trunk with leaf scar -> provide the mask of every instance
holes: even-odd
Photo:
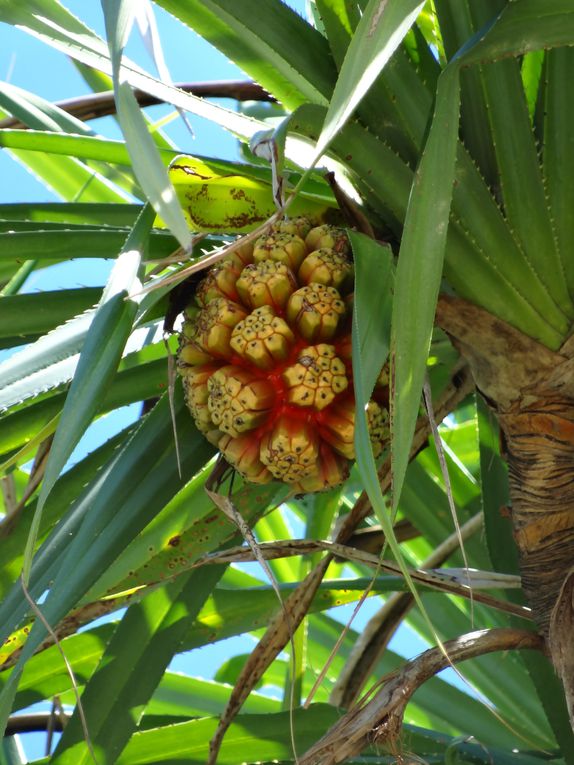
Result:
[[[574,563],[574,401],[557,395],[535,401],[520,410],[500,413],[499,420],[506,437],[512,505],[512,516],[515,538],[520,552],[523,588],[545,637],[549,635],[551,616],[564,581]]]
[[[574,573],[574,382],[572,354],[568,342],[556,353],[477,307],[458,299],[440,297],[437,320],[471,364],[477,387],[496,411],[504,437],[509,473],[512,522],[520,559],[523,588],[557,671],[563,682],[571,718],[574,719],[574,611],[573,607]]]

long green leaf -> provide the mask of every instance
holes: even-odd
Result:
[[[51,153],[72,156],[83,159],[89,159],[123,165],[132,165],[130,154],[124,142],[91,135],[82,135],[58,133],[36,130],[2,129],[0,133],[0,145],[6,148]],[[164,149],[159,152],[166,166],[176,155],[176,151]]]
[[[315,159],[319,158],[350,117],[398,46],[425,3],[418,0],[398,0],[393,3],[382,3],[378,0],[370,0],[362,15],[345,56],[337,82],[330,101],[324,125],[315,147]]]
[[[88,227],[67,230],[65,226],[58,229],[44,230],[40,224],[35,231],[19,231],[0,233],[0,261],[19,257],[30,258],[36,255],[40,261],[80,258],[116,258],[125,240],[128,231],[109,229],[95,229]],[[178,242],[167,232],[156,231],[151,237],[149,257],[161,259],[173,254]]]
[[[123,165],[132,165],[131,156],[124,142],[95,136],[73,135],[41,131],[0,129],[0,146],[65,155]],[[15,219],[29,210],[46,211],[50,217],[38,217],[39,220],[65,220],[85,225],[90,222],[90,216],[100,213],[95,222],[105,225],[127,225],[131,222],[134,206],[95,206],[91,209],[86,205],[0,205],[0,218],[12,219],[11,211]],[[272,181],[272,173],[269,167],[261,165],[253,165],[208,157],[194,155],[194,159],[206,164],[214,174],[237,175],[265,182],[271,187]],[[302,195],[307,198],[327,203],[334,204],[333,194],[324,179],[318,174],[314,174],[303,184]],[[161,149],[159,153],[165,166],[179,153],[166,149]],[[294,185],[300,180],[301,174],[287,168],[284,172],[287,181]],[[126,220],[121,220],[122,210],[125,210]],[[117,220],[107,217],[108,212],[112,213]],[[70,211],[71,215],[67,216],[66,211]],[[83,212],[84,216],[78,217]]]
[[[30,128],[51,131],[62,134],[70,133],[79,136],[92,136],[93,132],[86,124],[50,102],[34,94],[4,83],[0,83],[0,106],[4,106]],[[90,192],[107,195],[110,182],[126,192],[139,196],[139,191],[134,185],[132,174],[98,163],[88,163],[90,170],[102,174],[102,179],[93,178],[89,183],[96,188]],[[65,168],[69,167],[78,177],[78,181],[85,177],[80,168],[86,169],[70,158],[61,161],[61,176],[65,175]],[[31,157],[22,152],[18,152],[18,157],[33,168],[39,161],[38,157]],[[53,178],[45,174],[41,176],[46,183],[59,185],[63,182],[58,177]],[[50,158],[45,158],[48,163],[53,162]]]
[[[19,161],[44,182],[47,188],[52,190],[56,196],[66,201],[89,203],[124,203],[133,201],[133,197],[120,189],[97,170],[72,157],[68,159],[54,157],[42,152],[30,153],[18,150],[10,150]]]
[[[359,344],[354,350],[361,360],[361,375],[354,377],[354,387],[359,389],[362,402],[366,403],[370,397],[377,378],[388,357],[390,346],[390,322],[394,285],[394,264],[391,249],[383,247],[364,236],[350,230],[349,235],[356,263],[356,284],[355,288],[356,322],[360,325],[357,339]]]
[[[484,90],[499,172],[500,185],[505,212],[509,225],[520,242],[526,256],[556,302],[570,318],[574,311],[565,281],[563,268],[555,244],[538,155],[538,151],[532,131],[518,63],[512,60],[482,67]],[[512,123],[512,130],[507,129]]]
[[[158,4],[195,30],[232,60],[242,69],[276,96],[290,110],[306,102],[326,104],[334,86],[336,71],[330,56],[327,41],[292,9],[276,0],[159,0]]]
[[[129,85],[121,80],[121,68],[124,48],[128,39],[133,19],[134,4],[124,0],[117,2],[102,0],[107,35],[112,65],[115,97],[118,117],[135,173],[149,201],[184,249],[190,249],[192,238],[166,170],[161,160],[157,146],[151,137],[139,106]]]
[[[408,571],[405,560],[394,534],[392,519],[396,506],[389,513],[382,493],[369,436],[366,413],[367,402],[378,373],[377,365],[371,354],[372,343],[388,351],[389,343],[389,320],[390,308],[389,303],[390,285],[377,274],[377,245],[351,232],[350,236],[357,263],[352,335],[353,351],[353,373],[356,403],[355,426],[355,445],[357,464],[364,487],[385,535],[385,539],[403,574],[406,584],[430,627],[430,622],[420,597]],[[374,305],[383,306],[383,311],[373,311]],[[390,269],[390,258],[386,270],[388,275]],[[395,292],[394,301],[398,298]]]
[[[32,155],[15,147],[10,153],[24,164],[54,192],[65,199],[82,200],[86,202],[119,202],[128,200],[127,194],[139,195],[131,175],[98,162],[86,163],[80,162],[72,156],[63,158],[59,162],[37,149]],[[83,122],[74,118],[49,102],[19,88],[0,84],[0,101],[10,108],[10,112],[21,118],[24,123],[38,130],[55,131],[66,131],[77,133],[79,138],[93,133]]]
[[[188,719],[193,716],[203,716],[220,713],[224,710],[230,691],[231,687],[215,682],[187,676],[170,672],[166,672],[152,698],[146,708],[143,723],[150,727],[148,723],[150,716],[167,715],[177,715]],[[246,701],[244,708],[246,712],[270,712],[279,711],[279,704],[277,700],[258,693],[252,693]]]
[[[108,569],[85,597],[86,601],[94,600],[103,595],[126,591],[160,581],[168,570],[173,577],[186,572],[201,555],[217,548],[235,533],[235,527],[212,503],[205,491],[205,484],[212,469],[209,463],[181,492],[158,513],[153,520]],[[236,489],[232,496],[235,505],[247,523],[254,524],[261,515],[265,508],[277,503],[285,492],[276,484],[260,485],[245,484]]]
[[[145,710],[146,727],[156,727],[149,725],[149,718],[170,715],[185,718],[215,714],[223,711],[231,687],[214,682],[166,671]],[[70,677],[62,663],[61,656],[56,646],[52,646],[30,659],[24,670],[15,702],[14,710],[23,709],[46,698],[67,693],[71,687]],[[116,624],[107,623],[65,638],[60,643],[80,684],[84,685],[98,667],[104,651],[116,629]],[[246,701],[245,712],[261,712],[278,711],[279,702],[259,694],[254,694]],[[4,682],[7,672],[0,674],[0,682]]]
[[[3,297],[0,303],[0,338],[2,343],[6,345],[11,344],[16,345],[31,341],[96,304],[101,295],[101,289],[95,288],[81,288],[77,289],[48,291],[42,294],[34,293]]]
[[[124,249],[115,265],[89,330],[78,362],[78,366],[62,412],[62,417],[54,438],[47,463],[39,499],[24,556],[22,577],[24,582],[28,583],[32,559],[43,508],[49,494],[69,457],[97,411],[114,375],[126,342],[131,331],[137,308],[136,302],[127,299],[138,282],[137,275],[141,261],[141,255],[154,218],[151,209],[144,209],[125,245]]]
[[[408,461],[410,448],[418,413],[442,271],[452,196],[458,131],[459,101],[458,71],[445,71],[439,79],[434,116],[429,135],[413,185],[402,238],[397,271],[393,315],[392,346],[393,392],[391,402],[393,481],[393,511],[397,508]]]
[[[562,343],[566,329],[565,317],[549,299],[545,289],[517,246],[495,202],[466,152],[460,148],[457,155],[457,182],[453,191],[453,214],[447,236],[445,275],[460,296],[475,302],[553,348],[558,348]],[[332,149],[351,168],[353,179],[365,199],[393,233],[400,237],[414,175],[407,164],[384,143],[358,124],[351,121],[334,141]],[[325,112],[320,107],[301,107],[292,120],[292,129],[316,140],[320,131]],[[526,270],[530,274],[528,279],[523,278]]]
[[[153,765],[157,763],[205,763],[209,754],[208,743],[216,729],[217,719],[208,718],[136,734],[118,761],[118,765]],[[240,715],[230,726],[218,757],[220,764],[253,763],[269,761],[293,762],[290,734],[289,712],[268,715]],[[407,751],[415,753],[420,752],[427,763],[445,763],[445,752],[450,746],[453,757],[463,757],[458,762],[474,762],[478,765],[541,765],[538,758],[485,749],[481,744],[458,742],[448,737],[409,727],[404,744]],[[328,705],[314,704],[307,710],[299,709],[294,711],[293,720],[297,750],[301,754],[315,742],[338,718],[340,711]],[[373,762],[390,765],[397,760],[394,753],[382,757],[379,751]],[[266,736],[260,736],[263,729]]]
[[[118,765],[133,765],[147,763],[184,761],[190,763],[206,763],[208,755],[209,740],[215,731],[217,719],[196,720],[194,728],[188,723],[136,734],[118,761]],[[289,712],[260,716],[242,715],[230,726],[218,757],[220,763],[254,762],[267,760],[292,761],[292,752],[289,727]],[[317,739],[319,734],[335,721],[337,714],[336,710],[326,705],[315,706],[309,710],[295,710],[293,720],[298,748],[301,752]],[[262,726],[264,726],[265,736],[261,737]]]
[[[63,131],[80,135],[90,135],[94,132],[83,122],[49,101],[35,94],[3,81],[0,85],[0,108],[7,110],[11,114],[30,128],[40,130],[45,130]]]
[[[70,677],[63,663],[57,646],[52,646],[30,659],[24,670],[14,705],[14,710],[19,710],[58,694],[62,694],[70,689],[71,685]],[[84,684],[93,673],[114,630],[115,624],[104,624],[94,629],[65,638],[60,642],[72,667],[76,678],[80,684]],[[10,672],[9,670],[0,674],[0,684],[4,684]]]
[[[82,702],[96,757],[103,763],[114,763],[137,727],[145,708],[169,663],[204,602],[226,568],[220,565],[207,572],[194,572],[157,591],[140,603],[131,606],[118,626],[95,673],[90,680],[82,696]],[[77,710],[65,731],[52,758],[54,765],[80,765],[91,761],[92,755],[86,744],[79,715]]]
[[[570,97],[574,67],[573,51],[569,46],[546,52],[547,83],[546,87],[543,162],[544,175],[556,244],[562,260],[562,266],[571,295],[574,295],[574,260],[571,255],[574,244],[574,220],[570,212],[574,204],[574,180],[566,170],[573,162],[574,148],[569,127],[573,122],[574,99]]]
[[[21,744],[16,737],[5,737],[0,742],[0,765],[24,765],[27,761],[24,757]]]
[[[248,581],[225,581],[223,586],[217,588],[200,613],[192,628],[186,633],[181,650],[188,650],[264,627],[278,610],[277,595],[272,586],[260,584],[259,580],[248,577]],[[361,598],[366,587],[372,585],[370,595],[392,592],[405,587],[401,577],[389,575],[374,579],[362,578],[350,580],[330,580],[322,583],[310,607],[310,613],[325,611],[331,608],[354,602]],[[57,576],[60,560],[49,561],[43,550],[52,550],[55,557],[61,554],[67,540],[62,540],[62,534],[56,533],[46,541],[45,547],[40,550],[41,559],[33,573],[38,573],[37,581],[42,582]],[[8,640],[0,656],[4,663],[24,645],[30,630],[30,623],[24,623],[22,628],[11,633],[5,630]],[[111,611],[117,610],[151,595],[155,589],[143,589],[115,599]],[[84,613],[81,607],[73,613],[77,624],[83,626],[84,619],[91,620],[94,612],[110,611],[103,603],[98,607],[98,603],[89,605]],[[13,604],[16,599],[11,592],[6,600],[10,602],[11,612],[7,618],[14,620],[24,614],[25,608]],[[67,534],[74,534],[78,524],[76,518],[69,514],[62,523]],[[281,584],[279,588],[286,596],[293,592],[298,583]],[[245,597],[237,598],[238,592],[242,592]],[[209,541],[205,547],[211,546]]]
[[[333,56],[339,70],[342,64],[354,30],[358,24],[361,16],[359,7],[341,0],[319,0],[314,4],[316,12],[315,16],[319,16]]]
[[[192,631],[187,635],[183,645],[183,650],[187,650],[243,633],[261,629],[267,626],[268,622],[278,611],[277,595],[271,586],[258,585],[250,588],[218,588],[200,613]],[[359,599],[372,578],[365,578],[329,581],[323,582],[319,588],[308,613],[324,611],[335,606],[353,602]],[[373,584],[372,594],[379,592],[389,592],[398,587],[403,587],[400,577],[377,577]],[[297,583],[279,584],[279,589],[287,595],[295,589]],[[240,592],[244,593],[246,597],[237,597]]]
[[[357,116],[362,124],[407,162],[414,163],[423,138],[433,98],[421,78],[400,46],[374,82],[357,109]],[[351,41],[353,33],[361,18],[359,7],[354,7],[343,0],[319,0],[317,5],[337,64],[341,65]],[[385,120],[380,119],[381,112],[385,114]],[[435,68],[437,63],[433,57]]]
[[[53,425],[53,420],[59,416],[65,402],[65,392],[52,391],[44,396],[39,396],[37,402],[28,403],[14,411],[9,413],[1,420],[0,437],[0,453],[5,454],[21,448],[31,440],[37,432]],[[167,382],[166,360],[162,358],[130,368],[122,369],[112,383],[105,398],[101,401],[99,415],[131,403],[158,397],[164,392]],[[44,438],[54,432],[55,428],[49,433],[44,433]],[[73,372],[72,364],[67,371]],[[70,379],[67,374],[64,379]]]
[[[58,479],[46,503],[39,532],[39,540],[43,541],[56,523],[64,517],[69,509],[81,496],[84,489],[112,456],[122,441],[130,436],[134,426],[129,426],[90,453],[67,471]],[[3,564],[0,574],[0,599],[4,598],[22,570],[22,557],[32,520],[35,503],[32,499],[27,505],[17,523],[9,523],[3,524],[1,535],[1,543],[3,555]],[[0,656],[0,662],[4,661]]]
[[[144,421],[133,437],[86,489],[63,523],[59,524],[35,557],[30,580],[30,591],[36,599],[50,586],[50,594],[42,609],[49,623],[57,623],[77,602],[110,564],[151,519],[159,507],[163,506],[183,486],[173,454],[173,431],[169,405],[165,396]],[[192,426],[188,416],[177,425],[181,439],[180,450],[182,470],[186,481],[202,466],[211,452],[211,448]],[[36,621],[15,671],[0,695],[0,713],[5,724],[22,667],[46,634],[44,627]],[[20,588],[16,585],[0,606],[0,633],[3,639],[15,629],[28,611],[28,605],[22,598]],[[175,403],[176,416],[183,408],[182,397],[179,391]]]
[[[129,192],[134,191],[132,181],[117,171],[100,165],[89,167],[71,157],[57,161],[41,152],[29,155],[24,151],[14,150],[14,156],[18,158],[48,186],[65,199],[76,200],[80,198],[87,202],[108,202],[126,200],[126,196],[112,181],[118,182],[121,187],[127,187]],[[93,132],[82,123],[48,101],[28,92],[5,83],[0,83],[0,103],[26,124],[35,129],[51,131],[66,131],[82,135],[89,135]]]
[[[574,35],[574,11],[569,0],[520,0],[506,5],[500,16],[488,30],[484,30],[478,40],[473,40],[474,45],[460,51],[459,55],[464,58],[464,64],[470,64],[501,59],[509,55],[516,55],[536,50],[570,45]]]
[[[484,96],[481,74],[479,68],[469,68],[461,72],[461,133],[464,137],[464,143],[490,189],[498,187],[498,170]],[[446,55],[449,59],[453,57],[461,46],[467,42],[473,35],[491,19],[498,16],[505,0],[483,0],[479,5],[471,0],[436,0],[435,5]]]
[[[142,205],[93,203],[89,204],[79,203],[12,203],[0,205],[0,221],[41,221],[59,223],[77,224],[81,226],[93,225],[98,226],[123,227],[128,228],[132,227],[142,207]]]

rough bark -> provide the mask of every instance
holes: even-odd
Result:
[[[479,308],[460,299],[440,297],[436,320],[470,363],[477,386],[495,410],[504,436],[506,457],[508,463],[514,534],[520,557],[523,587],[535,618],[546,641],[554,664],[563,681],[571,717],[574,705],[574,647],[572,643],[574,559],[574,400],[573,347],[568,340],[558,353],[552,351]]]
[[[573,564],[574,548],[574,401],[558,396],[549,395],[517,410],[501,413],[498,419],[506,437],[514,533],[520,556],[523,588],[544,635],[548,639],[552,613],[565,580]]]

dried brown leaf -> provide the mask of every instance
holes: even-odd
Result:
[[[412,695],[422,684],[449,665],[491,652],[521,649],[542,649],[543,641],[537,633],[521,630],[504,628],[472,632],[445,643],[443,648],[431,648],[393,673],[384,678],[379,689],[369,700],[363,699],[348,712],[312,747],[300,758],[299,765],[335,765],[357,755],[371,743],[396,749],[405,709]]]

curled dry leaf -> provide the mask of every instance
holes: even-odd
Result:
[[[369,745],[374,743],[394,749],[400,748],[399,737],[405,708],[413,694],[422,684],[452,663],[456,663],[491,652],[524,649],[542,649],[543,640],[535,633],[522,630],[502,628],[472,632],[445,643],[444,648],[448,656],[438,648],[432,648],[407,663],[400,669],[385,678],[376,693],[368,700],[360,701],[348,712],[310,749],[299,760],[299,765],[337,765],[358,754]]]

